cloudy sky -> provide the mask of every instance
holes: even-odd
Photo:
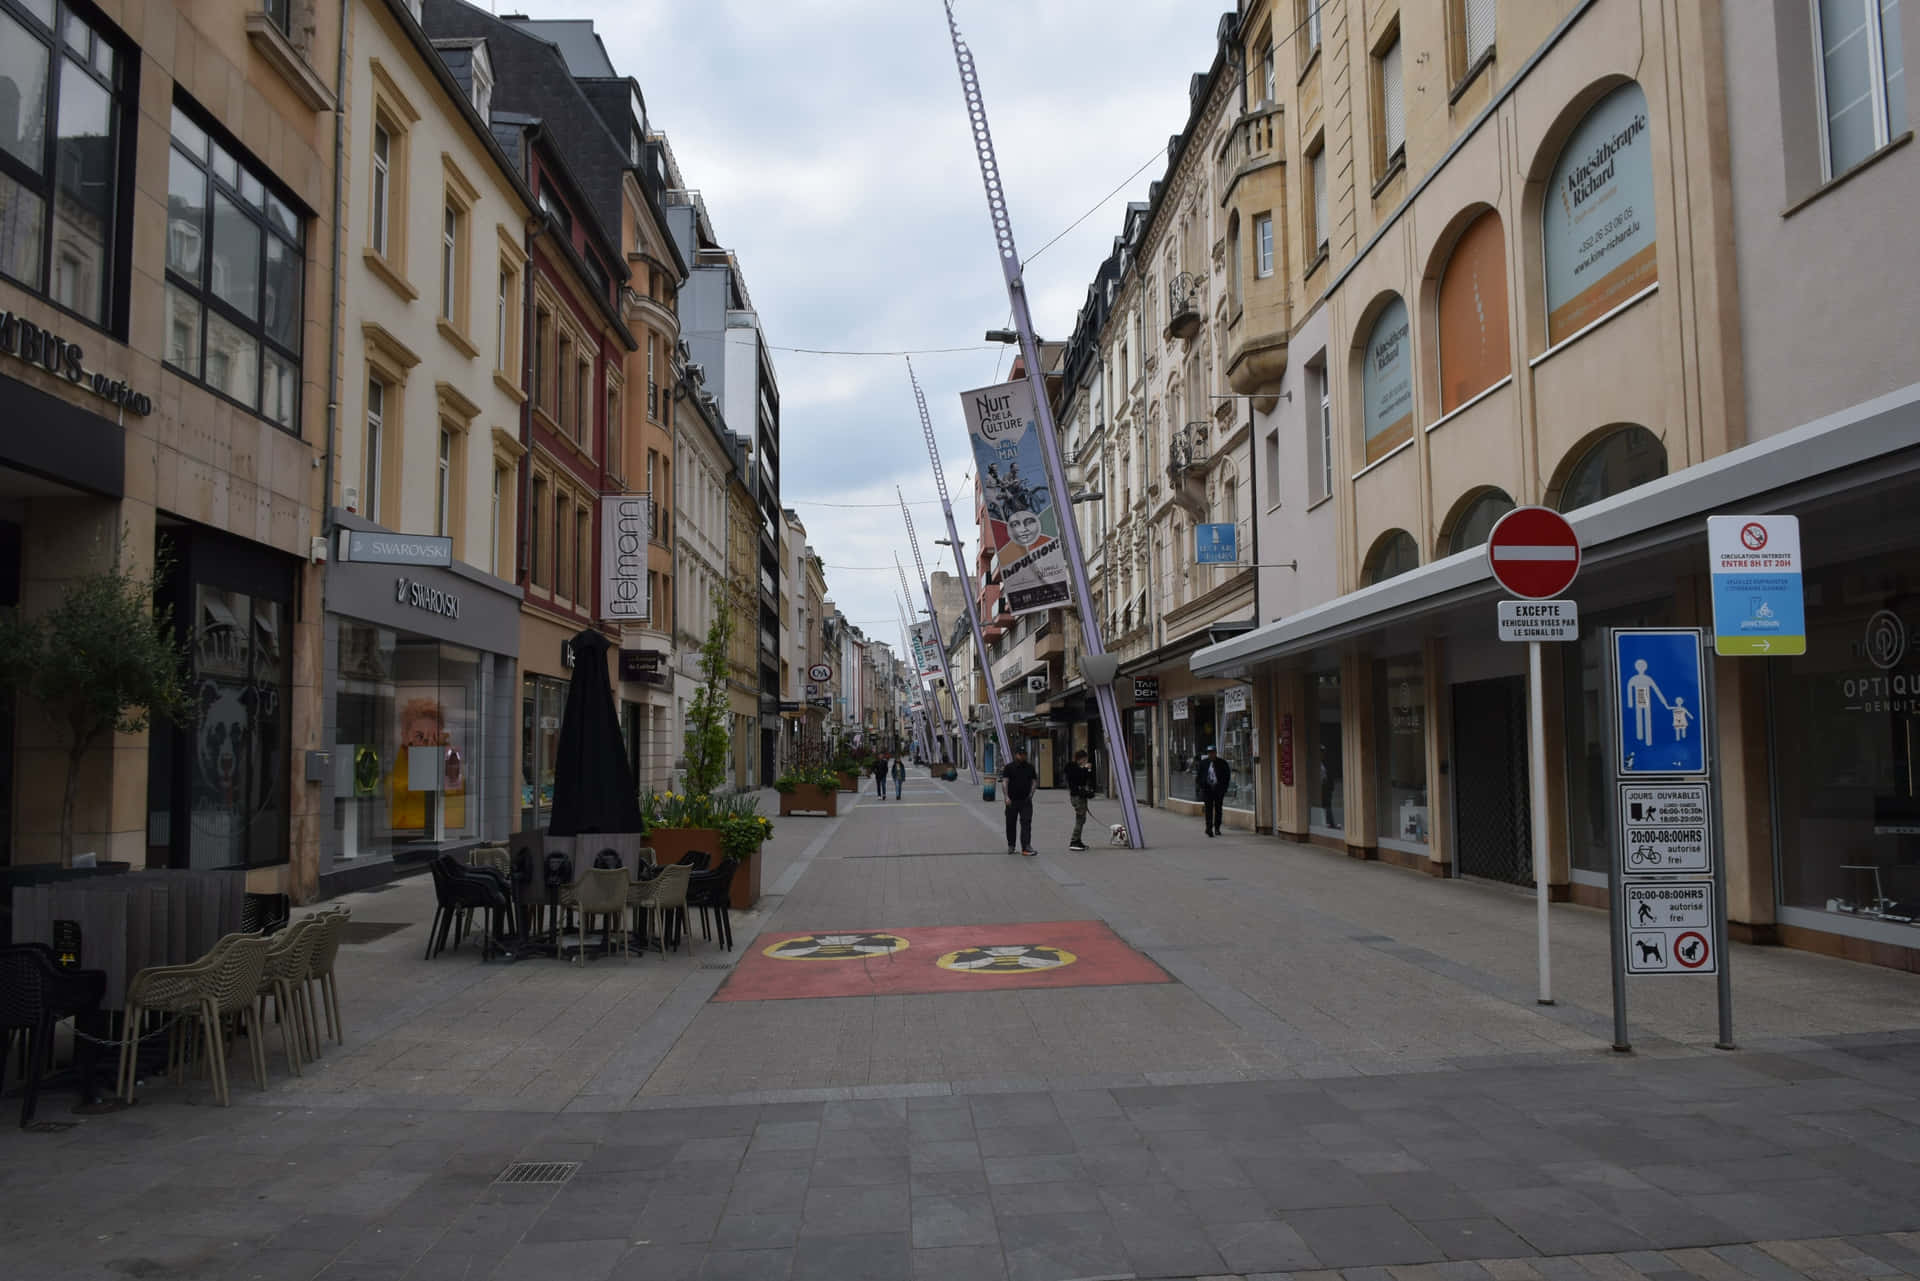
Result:
[[[641,83],[653,127],[666,131],[689,183],[701,189],[721,241],[736,250],[770,345],[861,351],[964,347],[965,351],[914,356],[955,497],[970,466],[958,393],[1005,377],[1011,351],[982,345],[983,331],[1006,324],[1008,312],[941,0],[530,0],[534,17],[592,17],[618,68]],[[1189,75],[1210,65],[1222,5],[1184,0],[954,0],[959,23],[976,60],[1021,252],[1032,258],[1027,287],[1041,336],[1065,338],[1129,199],[1141,199],[1164,168],[1166,141],[1185,124]],[[774,352],[782,402],[782,492],[825,562],[832,599],[869,634],[898,647],[894,553],[913,571],[894,488],[906,492],[931,570],[942,520],[903,359]],[[1145,164],[1149,166],[1067,236],[1034,258],[1036,251]]]

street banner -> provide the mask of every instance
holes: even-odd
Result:
[[[937,677],[941,673],[939,632],[935,623],[928,621],[913,623],[911,630],[911,643],[913,647],[913,659],[918,673],[923,677]]]
[[[650,617],[649,585],[647,579],[648,505],[651,500],[644,495],[610,494],[602,496],[600,504],[600,617],[603,622],[647,622]]]
[[[1038,612],[1070,604],[1069,572],[1060,522],[1064,515],[1049,487],[1030,385],[1025,379],[962,393],[963,408],[973,449],[979,486],[986,513],[986,543],[998,557],[1006,605],[1015,614]]]

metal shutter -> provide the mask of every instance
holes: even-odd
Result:
[[[1391,157],[1405,145],[1405,121],[1402,70],[1402,43],[1397,37],[1381,57],[1381,75],[1386,157]]]
[[[1471,67],[1482,55],[1493,47],[1495,39],[1497,0],[1465,0],[1465,50],[1466,66]]]

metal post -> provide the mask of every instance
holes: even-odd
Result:
[[[1530,800],[1534,872],[1536,883],[1536,914],[1538,989],[1537,1003],[1544,1005],[1553,1005],[1549,935],[1549,891],[1550,865],[1547,830],[1546,769],[1542,646],[1540,641],[1529,641],[1530,749]]]
[[[1612,1049],[1619,1052],[1631,1051],[1628,1028],[1625,966],[1626,960],[1624,936],[1623,833],[1617,818],[1608,825],[1611,829],[1609,883],[1609,939],[1612,985],[1614,1036]],[[1616,783],[1608,799],[1617,791],[1619,744],[1624,741],[1623,712],[1620,703],[1616,629],[1607,629],[1607,676],[1613,737],[1607,748],[1610,760],[1605,777]]]
[[[896,488],[926,603],[926,610],[933,627],[942,678],[945,683],[952,708],[951,720],[972,784],[978,786],[981,780],[972,747],[971,737],[964,732],[964,722],[958,698],[959,691],[953,678],[946,650],[946,641],[926,574],[910,512],[903,494]]]
[[[929,705],[928,720],[928,730],[930,742],[936,737],[933,716],[938,707],[937,691],[918,670],[917,660],[915,664],[917,678],[921,681],[924,701]],[[957,749],[952,746],[955,735],[953,721],[942,711],[940,717],[940,730],[946,734],[949,746],[957,754]],[[904,601],[912,599],[904,573],[896,554],[896,571],[899,577],[903,594],[901,607],[904,619],[907,615]],[[929,764],[934,763],[934,753],[929,750]],[[957,717],[958,708],[956,701],[954,708]],[[911,638],[911,625],[907,630]]]
[[[896,604],[902,630],[903,652],[913,672],[913,687],[921,693],[923,706],[926,697],[924,681],[919,670],[918,661],[914,658],[911,640],[911,632],[906,615],[904,602],[897,596]],[[909,707],[907,711],[911,724],[911,733],[930,763],[932,758],[928,751],[919,716]]]
[[[1718,1050],[1736,1049],[1733,1034],[1730,959],[1728,948],[1728,914],[1726,865],[1719,751],[1720,707],[1717,697],[1717,656],[1713,647],[1703,636],[1701,648],[1705,685],[1703,701],[1712,719],[1713,737],[1702,742],[1703,750],[1708,754],[1711,846],[1709,851],[1715,910],[1713,923],[1713,945],[1717,950]]]
[[[1029,382],[1032,390],[1050,488],[1061,511],[1062,535],[1076,604],[1080,612],[1086,653],[1095,657],[1106,654],[1066,480],[1065,468],[1046,390],[1043,369],[1024,287],[1022,264],[1018,255],[973,56],[959,32],[950,0],[946,0],[946,14],[971,126],[1000,261]],[[1122,729],[1112,683],[1093,684],[1111,760],[1122,760]],[[1132,848],[1144,848],[1144,834],[1136,803],[1131,769],[1114,769],[1114,776]]]
[[[984,638],[971,578],[967,569],[927,403],[907,358],[908,370],[945,518],[950,544],[961,585],[968,619],[992,714],[1002,767],[1011,760],[1010,746],[1002,710],[994,682],[992,664]]]

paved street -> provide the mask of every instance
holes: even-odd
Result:
[[[1004,855],[997,808],[922,776],[901,803],[845,798],[840,819],[777,819],[760,911],[737,918],[735,952],[699,940],[682,955],[481,965],[473,948],[421,961],[432,890],[424,877],[348,898],[359,930],[339,962],[348,1041],[291,1080],[270,1038],[270,1089],[260,1093],[237,1063],[232,1110],[208,1106],[206,1086],[147,1082],[135,1109],[82,1119],[51,1096],[41,1116],[79,1124],[57,1134],[0,1130],[0,1272],[9,1277],[409,1278],[1008,1278],[1263,1276],[1340,1271],[1357,1279],[1920,1276],[1920,978],[1778,949],[1733,949],[1738,1052],[1715,1052],[1710,981],[1641,981],[1633,988],[1634,1055],[1611,1052],[1605,918],[1574,906],[1553,911],[1557,1006],[1534,1003],[1532,898],[1506,887],[1443,881],[1246,835],[1201,839],[1198,821],[1148,814],[1149,851],[1064,852],[1070,816],[1063,792],[1041,794],[1033,861]],[[497,1183],[510,1162],[578,1163],[563,1183]]]

